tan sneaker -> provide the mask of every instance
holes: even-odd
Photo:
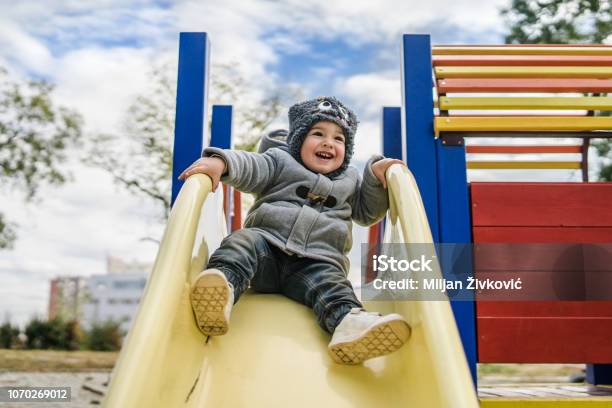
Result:
[[[232,286],[223,273],[216,269],[209,269],[200,273],[197,277],[191,288],[190,298],[195,317],[199,328],[205,335],[214,336],[222,335],[228,332],[230,316],[234,300],[234,292]]]
[[[409,339],[411,332],[410,324],[399,314],[391,314],[383,316],[379,313],[366,311],[360,308],[353,308],[343,319],[336,328],[328,347],[329,354],[334,361],[339,364],[358,364],[368,359],[388,354],[397,350]]]

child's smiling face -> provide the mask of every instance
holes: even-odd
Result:
[[[327,121],[321,121],[314,124],[308,132],[301,147],[300,154],[302,161],[307,168],[314,172],[322,174],[327,174],[333,172],[343,164],[345,155],[345,137],[343,133],[342,128],[333,122]]]

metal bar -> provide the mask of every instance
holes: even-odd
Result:
[[[433,92],[431,84],[432,78],[431,50],[430,37],[426,35],[403,35],[402,70],[403,110],[402,115],[407,164],[415,177],[424,203],[434,242],[440,242],[442,234],[450,227],[450,220],[448,228],[439,223],[441,203],[438,187],[440,182],[438,158],[438,141],[434,140],[433,115]],[[474,304],[470,302],[450,302],[453,310],[474,384],[476,384],[476,342]],[[453,179],[453,189],[467,189],[466,185],[460,177]],[[463,230],[464,222],[470,222],[465,216],[462,220],[456,220]],[[465,160],[463,150],[455,151],[453,157],[460,156]],[[453,209],[442,209],[448,213]],[[444,167],[444,172],[452,170]]]
[[[430,37],[426,35],[403,35],[402,60],[403,115],[406,162],[417,182],[427,214],[434,241],[439,242],[438,203],[435,142],[433,136],[433,91],[431,85],[432,73]]]
[[[440,225],[440,242],[452,244],[467,244],[472,243],[470,199],[467,178],[465,148],[464,144],[448,145],[442,140],[436,140],[437,157],[438,193],[439,200],[438,206]],[[451,306],[456,319],[469,367],[475,384],[477,380],[476,372],[477,354],[476,315],[473,290],[464,289],[458,299],[473,301],[451,301]],[[452,273],[460,272],[455,269],[449,272],[449,260],[463,259],[458,267],[469,276],[473,276],[473,266],[471,253],[466,256],[462,253],[468,245],[445,245],[438,251],[445,279],[453,279]]]
[[[380,236],[381,222],[371,225],[368,230],[368,243],[367,247],[368,249],[366,257],[367,266],[363,284],[371,283],[376,278],[376,274],[375,269],[373,266],[373,255],[379,254],[380,242]]]
[[[589,177],[588,170],[589,170],[588,165],[588,151],[590,143],[590,139],[586,138],[582,140],[582,147],[581,151],[582,157],[582,176],[583,182],[588,182]],[[589,110],[587,115],[593,117],[595,114],[594,110]],[[596,97],[600,97],[600,93],[594,93],[593,96]]]
[[[180,33],[179,48],[178,77],[175,122],[175,132],[173,154],[172,190],[171,203],[173,204],[183,183],[178,177],[183,170],[200,157],[202,151],[207,142],[206,134],[207,130],[207,100],[210,44],[206,33]]]
[[[217,147],[223,149],[230,149],[232,142],[232,118],[233,110],[231,105],[213,105],[212,109],[211,132],[210,146]]]
[[[241,228],[242,226],[242,215],[241,210],[242,212],[241,201],[241,192],[233,187],[233,198],[232,200],[233,204],[232,208],[231,229],[229,229],[233,232]]]
[[[383,129],[383,155],[386,157],[399,159],[401,160],[404,156],[403,151],[405,150],[402,146],[401,121],[401,107],[383,107],[383,119],[382,123]]]
[[[232,140],[232,106],[226,105],[213,105],[212,109],[211,130],[210,146],[217,147],[223,149],[230,149]],[[228,231],[232,231],[232,220],[234,215],[232,210],[233,204],[233,188],[228,185],[223,185],[224,199],[224,209]]]
[[[582,159],[581,163],[582,175],[583,182],[587,182],[589,181],[588,162],[588,152],[590,141],[590,139],[586,138],[585,137],[582,141],[581,152]]]
[[[588,364],[587,367],[587,373],[586,371],[587,382],[594,385],[612,385],[612,364]]]

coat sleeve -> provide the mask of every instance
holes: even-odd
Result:
[[[374,223],[383,218],[389,206],[388,193],[381,183],[372,172],[371,165],[377,161],[381,160],[383,156],[378,155],[372,157],[366,164],[362,179],[358,180],[356,190],[354,194],[351,198],[352,218],[357,224],[366,226]]]
[[[228,184],[245,193],[253,193],[258,194],[265,190],[266,188],[274,178],[276,173],[277,163],[274,157],[267,152],[262,154],[249,152],[222,149],[211,147],[207,147],[201,156],[206,157],[217,156],[224,160],[226,165],[226,171],[221,178],[221,182]]]

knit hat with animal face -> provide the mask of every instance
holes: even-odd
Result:
[[[287,139],[289,152],[299,163],[303,164],[300,153],[301,147],[308,132],[315,123],[322,121],[329,121],[334,123],[342,128],[345,138],[345,156],[342,165],[337,169],[326,175],[331,178],[338,175],[345,171],[349,164],[353,154],[354,142],[354,138],[358,122],[356,116],[353,111],[348,108],[334,97],[318,97],[318,98],[295,104],[289,110],[289,133]]]

